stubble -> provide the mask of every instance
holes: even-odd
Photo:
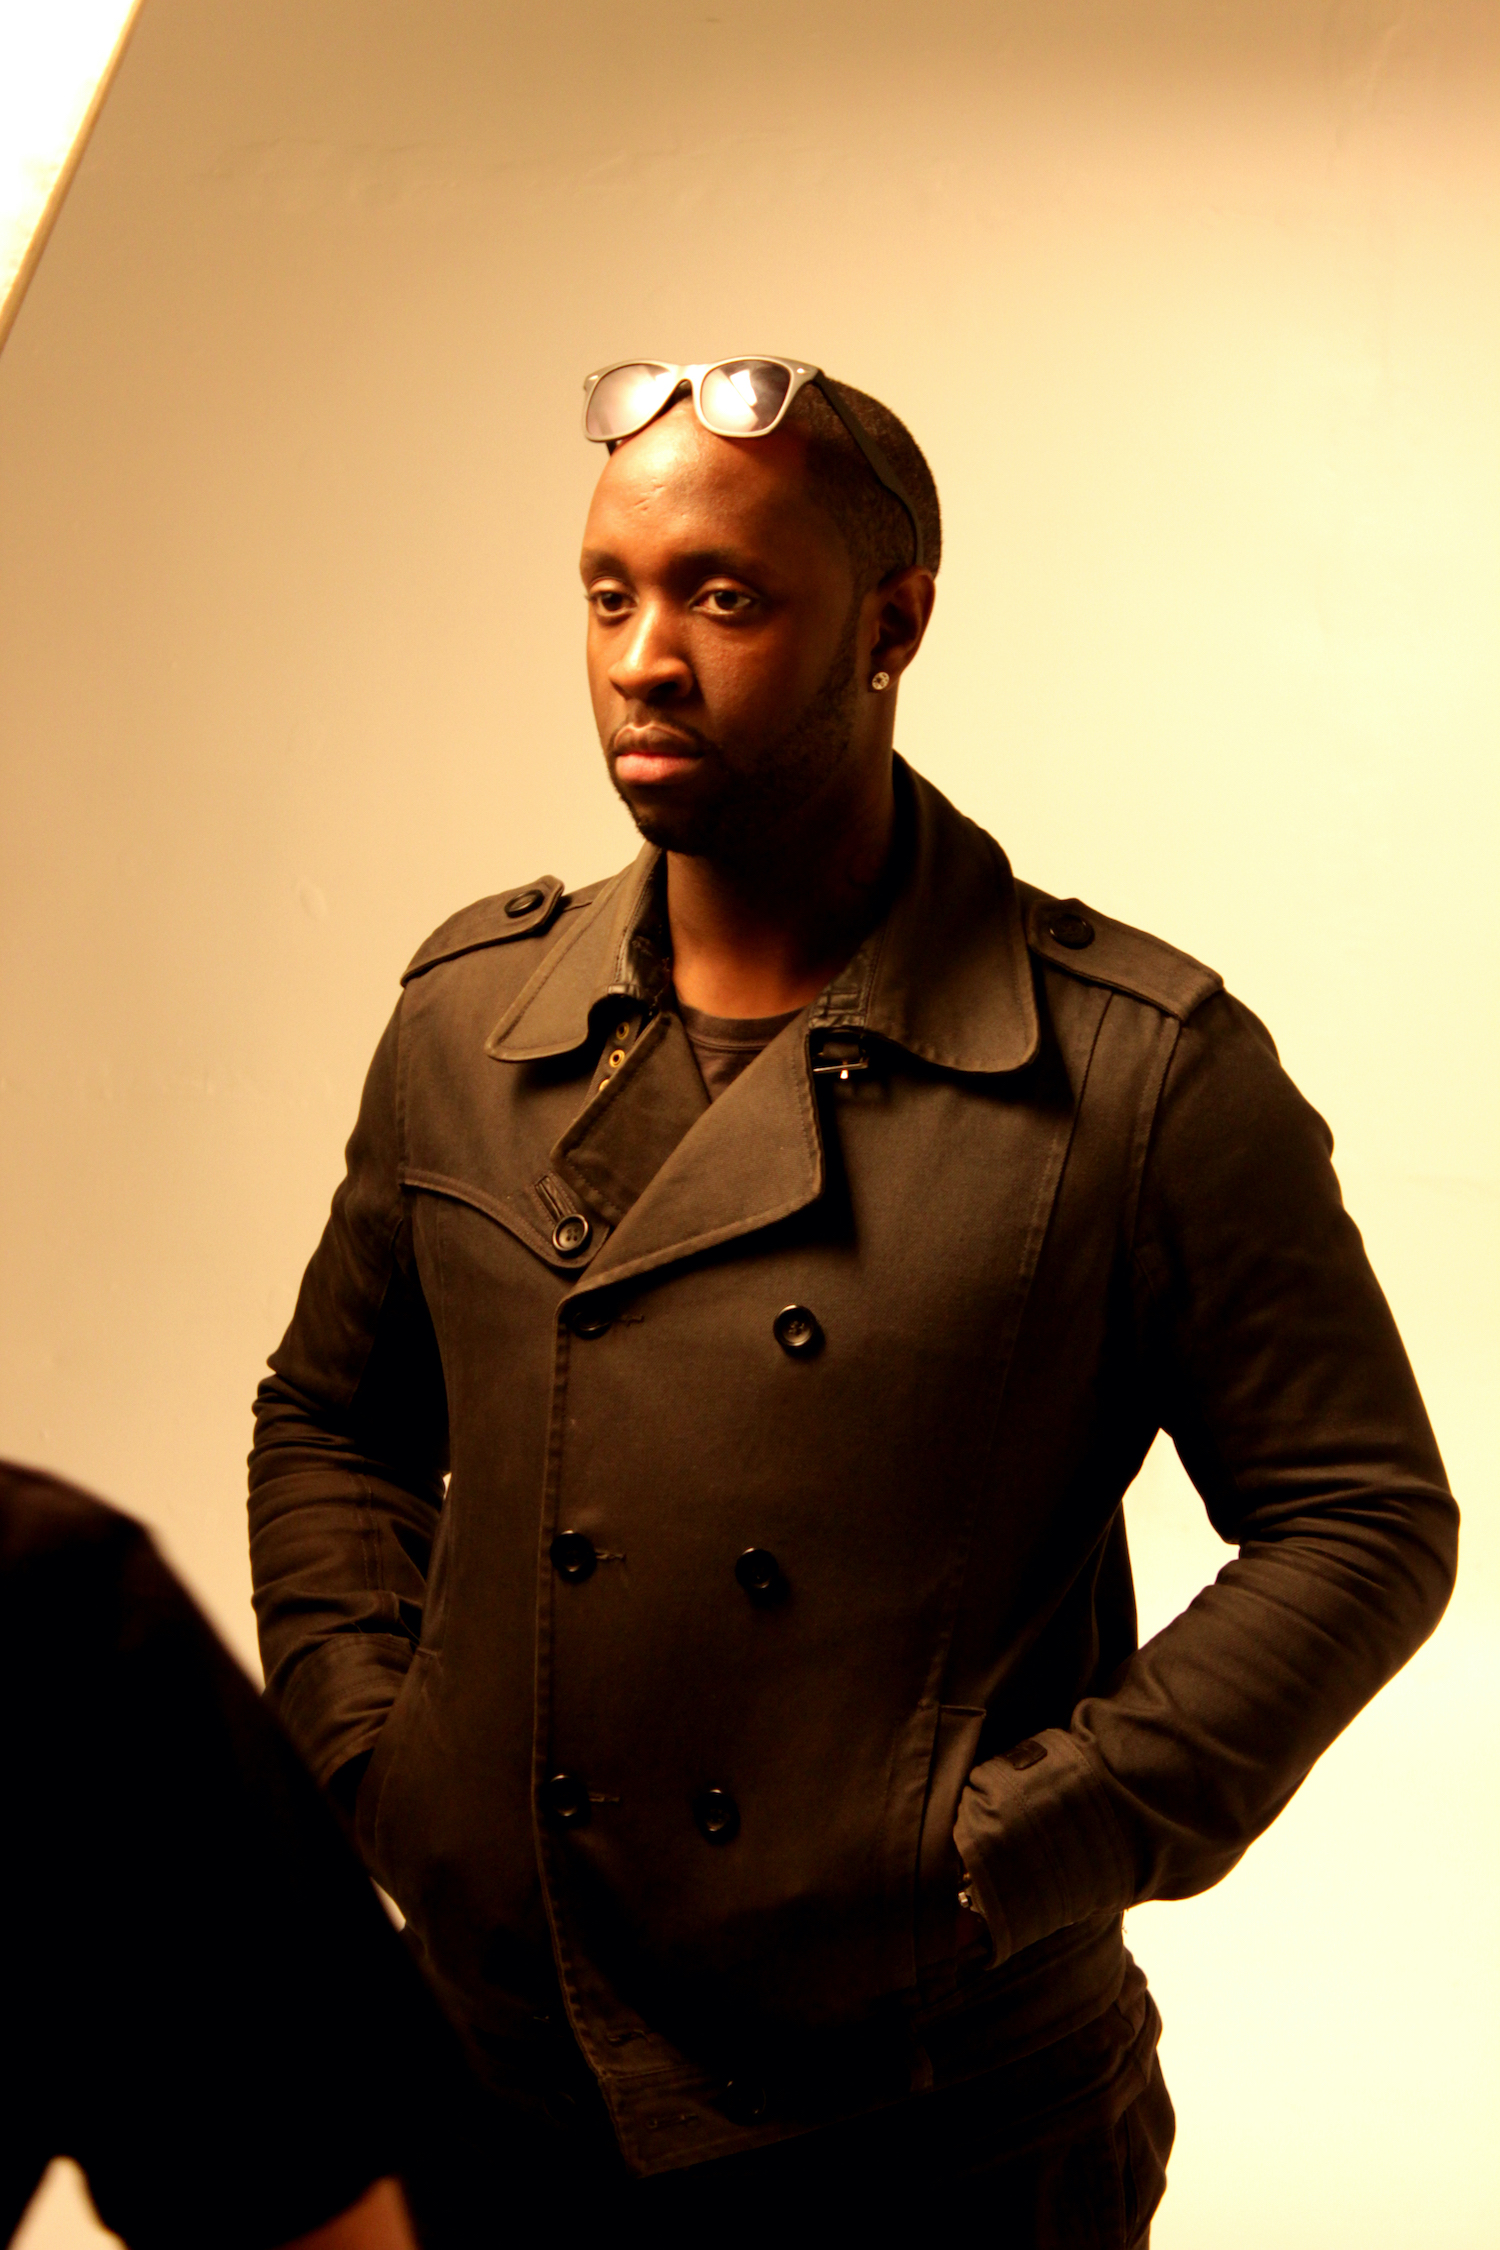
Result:
[[[698,735],[719,782],[713,793],[686,807],[637,799],[615,780],[615,786],[644,840],[666,850],[731,865],[763,862],[787,829],[836,776],[851,752],[855,710],[857,632],[859,605],[854,604],[824,678],[796,718],[751,757],[731,761],[711,738]]]

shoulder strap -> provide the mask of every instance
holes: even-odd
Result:
[[[1152,935],[1102,915],[1077,899],[1056,899],[1026,884],[1018,884],[1030,949],[1049,964],[1083,980],[1122,991],[1184,1021],[1208,998],[1223,987],[1219,973]]]
[[[527,885],[477,901],[449,918],[423,943],[402,975],[403,985],[439,963],[468,952],[538,934],[550,926],[565,898],[561,879],[548,874]],[[567,903],[581,903],[581,896]]]

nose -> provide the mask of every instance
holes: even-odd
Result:
[[[694,692],[693,671],[664,604],[643,602],[635,615],[629,632],[614,652],[606,673],[612,688],[624,701],[660,706],[682,702]]]

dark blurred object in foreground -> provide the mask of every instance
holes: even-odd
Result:
[[[67,2155],[81,2166],[103,2222],[139,2250],[270,2250],[333,2221],[382,2177],[445,2169],[432,2150],[439,2119],[466,2101],[456,2048],[330,1811],[252,1687],[135,1522],[45,1475],[0,1463],[0,1778],[7,1842],[0,1864],[0,1974],[9,2090],[0,2131],[0,2243],[9,2240],[50,2160]]]

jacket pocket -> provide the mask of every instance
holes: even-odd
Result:
[[[370,1764],[359,1786],[354,1809],[354,1839],[364,1864],[393,1898],[401,1905],[395,1871],[387,1866],[381,1848],[379,1813],[403,1738],[425,1693],[430,1662],[424,1649],[418,1649],[375,1743]]]
[[[942,1705],[938,1709],[919,1846],[916,1891],[915,1953],[918,1972],[949,1963],[954,1959],[958,1926],[958,1893],[962,1864],[953,1833],[959,1800],[973,1766],[986,1714],[984,1708]]]

